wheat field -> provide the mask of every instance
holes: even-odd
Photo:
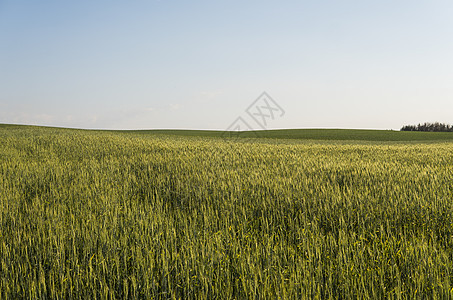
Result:
[[[320,141],[273,139],[223,139],[219,137],[196,137],[21,127],[0,128],[0,299],[345,299],[447,299],[453,296],[453,142],[405,143]]]

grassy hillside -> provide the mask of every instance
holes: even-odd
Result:
[[[415,143],[375,144],[327,142],[293,143],[286,138],[274,143],[259,139],[238,141],[215,138],[73,130],[45,128],[2,126],[0,132],[0,299],[40,298],[121,299],[129,298],[202,299],[222,298],[231,299],[259,298],[270,299],[380,299],[397,298],[410,299],[453,298],[453,143]]]
[[[261,138],[284,139],[319,140],[348,140],[352,141],[356,140],[365,141],[453,141],[453,133],[433,132],[405,132],[386,130],[369,130],[347,129],[285,129],[281,130],[267,130],[236,133],[229,134],[225,132],[221,131],[187,130],[154,130],[132,131],[125,131],[130,133],[151,134],[159,134],[185,136],[220,137],[228,137],[232,136],[240,138]]]
[[[190,136],[199,137],[237,138],[288,139],[311,140],[356,141],[382,141],[409,142],[414,141],[416,142],[449,141],[453,142],[453,132],[405,132],[389,130],[371,130],[349,129],[283,129],[279,130],[266,130],[235,133],[230,133],[222,131],[204,130],[120,130],[107,131],[105,132],[131,134],[156,135]],[[42,127],[0,124],[0,128],[6,129],[7,128],[14,129],[23,128],[36,129],[43,128],[52,129],[48,127]],[[60,130],[68,130],[70,129],[54,128]]]

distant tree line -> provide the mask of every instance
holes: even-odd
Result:
[[[402,127],[400,131],[416,131],[435,132],[453,132],[453,125],[446,124],[437,122],[433,123],[429,123],[427,122],[423,124],[413,125],[407,125]]]

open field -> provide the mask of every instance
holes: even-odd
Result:
[[[243,138],[280,139],[338,141],[366,141],[389,142],[453,142],[453,132],[418,132],[385,130],[371,130],[349,129],[282,129],[280,130],[267,130],[244,132],[238,134],[234,134],[233,138]],[[231,136],[223,131],[205,130],[118,130],[107,132],[114,133],[119,133],[129,135],[157,135],[174,136],[227,138]],[[0,124],[0,128],[4,128],[22,130],[27,128],[34,131],[45,129],[74,130],[72,129],[52,128],[17,125]],[[91,132],[104,132],[101,130],[88,130]]]
[[[260,138],[271,139],[324,140],[337,141],[341,140],[354,141],[402,141],[406,142],[419,141],[449,141],[453,142],[453,133],[449,132],[406,132],[387,130],[367,130],[345,129],[284,129],[282,130],[266,130],[258,131],[242,132],[236,136],[242,138]],[[224,132],[220,131],[192,130],[144,130],[142,131],[125,131],[125,133],[147,134],[151,134],[155,135],[160,134],[166,135],[189,136],[216,137],[228,137],[229,135]]]
[[[107,132],[0,125],[0,299],[37,298],[123,299],[128,298],[200,299],[225,298],[371,299],[398,298],[408,299],[453,298],[453,133],[334,130],[287,130],[262,132],[262,139],[222,139],[219,132],[160,131],[136,132]]]

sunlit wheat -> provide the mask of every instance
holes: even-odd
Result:
[[[403,298],[408,299],[447,298],[451,296],[453,277],[453,143],[403,144],[304,142],[277,140],[245,140],[233,141],[211,138],[142,135],[134,134],[30,128],[0,131],[0,299],[37,298],[119,299],[132,298],[207,299],[218,298],[370,299]]]

